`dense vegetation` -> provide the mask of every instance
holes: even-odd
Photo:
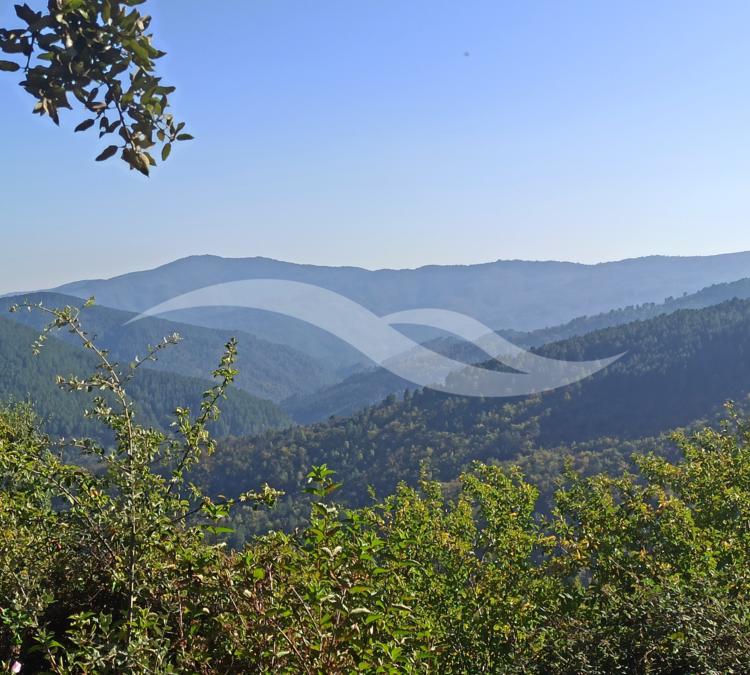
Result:
[[[650,454],[637,460],[641,476],[581,478],[568,471],[549,518],[536,514],[537,491],[516,471],[476,463],[461,475],[452,499],[446,499],[442,484],[423,479],[418,486],[399,485],[393,495],[359,510],[344,510],[333,504],[339,487],[327,466],[312,468],[307,479],[312,502],[309,525],[291,534],[270,533],[233,552],[214,542],[233,507],[272,507],[277,492],[267,487],[231,500],[213,500],[185,482],[185,472],[214,450],[206,426],[219,415],[216,405],[233,379],[236,344],[232,341],[197,412],[177,409],[175,436],[137,425],[134,407],[123,386],[129,373],[112,366],[99,351],[100,365],[91,376],[63,379],[64,389],[100,389],[106,394],[94,401],[91,415],[114,433],[114,447],[80,441],[79,449],[97,459],[97,473],[63,462],[28,410],[17,407],[0,412],[0,659],[15,672],[97,673],[406,672],[484,673],[743,673],[750,658],[750,530],[750,428],[732,409],[723,428],[675,438],[682,455],[673,463]],[[55,313],[55,324],[80,328],[74,313]],[[96,347],[81,330],[78,336],[96,352]]]
[[[341,497],[350,505],[364,505],[370,484],[380,495],[392,492],[401,479],[414,484],[425,461],[436,479],[450,482],[473,462],[528,462],[535,466],[534,478],[549,486],[561,463],[549,460],[549,452],[566,456],[574,446],[576,455],[609,454],[604,466],[615,468],[627,467],[634,444],[715,414],[729,398],[744,404],[750,389],[750,354],[747,337],[750,333],[750,301],[736,300],[700,310],[685,310],[646,321],[608,329],[548,346],[539,351],[550,356],[572,360],[598,358],[627,351],[624,357],[604,371],[577,384],[539,396],[513,400],[463,398],[428,390],[410,392],[402,399],[394,396],[353,416],[305,427],[297,427],[256,439],[227,440],[205,466],[205,481],[210,490],[232,494],[248,481],[253,485],[261,478],[289,493],[274,516],[295,524],[303,516],[298,487],[309,466],[324,463],[337,467],[347,478]],[[244,526],[263,529],[269,525],[264,514],[257,515],[257,523]],[[545,462],[530,458],[545,449]],[[598,460],[594,460],[593,469],[604,468]],[[627,443],[628,451],[615,452]]]
[[[158,343],[165,336],[178,332],[184,343],[175,349],[162,353],[157,361],[145,365],[147,367],[193,377],[205,377],[206,363],[211,363],[216,352],[233,336],[237,338],[240,348],[238,367],[241,371],[235,384],[239,388],[256,396],[277,402],[297,393],[310,393],[333,381],[334,374],[309,356],[284,345],[271,343],[246,333],[205,328],[151,317],[125,325],[135,314],[97,305],[88,310],[86,322],[88,330],[97,336],[97,342],[108,350],[116,360],[126,364],[145,345]],[[0,313],[21,300],[55,306],[81,303],[76,298],[52,293],[34,293],[0,299]],[[44,320],[35,313],[20,312],[7,316],[40,330]],[[61,339],[71,338],[68,334],[60,334]]]
[[[650,303],[613,310],[598,315],[581,317],[562,325],[526,332],[503,330],[502,335],[520,346],[537,347],[583,335],[596,331],[638,321],[649,320],[686,309],[702,309],[734,299],[750,299],[750,278],[734,282],[714,285],[693,294],[687,294],[679,298],[668,298],[662,303]],[[308,424],[326,419],[330,416],[350,416],[366,406],[378,403],[392,393],[400,394],[412,385],[381,367],[362,372],[355,373],[341,381],[311,394],[297,394],[283,402],[284,407],[297,422]],[[468,344],[455,339],[442,338],[429,341],[428,346],[457,360],[467,363],[478,363],[486,359],[486,355],[474,355]]]
[[[686,293],[678,298],[667,298],[661,303],[651,302],[633,306],[629,306],[590,316],[579,317],[562,325],[540,329],[526,333],[506,331],[506,335],[513,338],[520,344],[531,346],[542,345],[576,336],[580,336],[598,330],[633,322],[646,320],[685,309],[700,309],[719,304],[734,299],[750,299],[750,279],[745,278],[737,281],[711,285],[697,292],[690,294]]]
[[[0,380],[0,400],[33,401],[44,429],[49,433],[65,436],[100,434],[102,428],[83,418],[83,412],[89,403],[84,395],[67,395],[54,387],[55,376],[88,371],[94,363],[91,354],[84,353],[78,348],[58,340],[50,340],[38,358],[32,355],[31,347],[39,332],[0,316],[0,362],[2,369]],[[172,423],[174,409],[180,405],[195,405],[208,383],[203,379],[144,369],[132,384],[131,395],[138,404],[139,422],[165,429]],[[240,390],[233,390],[225,403],[224,414],[215,429],[216,434],[260,433],[268,429],[285,426],[290,422],[285,414],[273,403],[256,398]],[[125,365],[134,357],[133,352]]]

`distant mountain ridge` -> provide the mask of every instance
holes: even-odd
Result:
[[[427,266],[414,269],[372,271],[353,267],[328,267],[290,263],[264,258],[223,258],[215,256],[199,256],[184,258],[151,270],[135,272],[105,280],[78,281],[59,287],[56,292],[82,297],[95,295],[101,304],[119,309],[138,312],[168,299],[203,286],[244,279],[273,278],[300,281],[318,285],[343,294],[379,314],[419,307],[438,307],[466,313],[495,329],[533,330],[567,322],[579,316],[606,312],[616,307],[663,301],[666,297],[692,293],[711,285],[750,277],[750,251],[703,257],[677,257],[655,256],[589,265],[565,262],[500,261],[466,266]]]

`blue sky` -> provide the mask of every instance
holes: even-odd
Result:
[[[297,0],[150,0],[157,45],[170,52],[160,64],[165,80],[178,86],[173,109],[195,136],[147,180],[112,161],[102,166],[92,161],[99,147],[96,137],[71,133],[81,114],[66,114],[61,129],[30,114],[32,103],[11,74],[0,73],[0,232],[0,292],[48,286],[77,278],[106,276],[152,266],[195,252],[237,256],[262,255],[295,261],[375,267],[410,267],[430,263],[473,263],[503,258],[562,259],[591,262],[650,254],[705,254],[750,249],[750,40],[750,2],[502,2],[498,0]],[[0,24],[8,24],[13,2],[3,0]]]

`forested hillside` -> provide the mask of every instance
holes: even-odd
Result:
[[[212,537],[225,531],[230,506],[195,494],[183,500],[184,481],[167,481],[149,468],[157,446],[137,428],[120,438],[103,477],[61,463],[24,412],[0,409],[0,533],[0,595],[5,621],[0,622],[0,649],[9,672],[298,673],[406,672],[557,674],[662,673],[744,673],[750,654],[747,515],[750,511],[750,429],[734,417],[721,434],[706,429],[682,441],[673,463],[651,456],[638,460],[643,477],[598,475],[587,480],[570,475],[554,497],[554,517],[539,518],[536,491],[518,472],[477,464],[458,479],[448,502],[439,483],[423,480],[416,489],[401,484],[396,493],[357,511],[343,510],[335,504],[337,484],[327,467],[313,468],[308,475],[311,504],[306,526],[291,534],[276,532],[249,540],[239,553],[214,545]],[[243,497],[258,509],[269,503],[264,492]],[[50,497],[71,504],[65,509],[50,508]],[[187,445],[192,457],[199,456],[197,447]]]
[[[520,346],[536,347],[578,336],[582,336],[597,330],[662,316],[684,309],[699,309],[712,306],[733,299],[750,299],[750,278],[735,282],[710,286],[696,293],[666,300],[662,303],[650,303],[634,307],[628,307],[589,317],[581,317],[566,324],[530,332],[500,331],[503,336]],[[413,388],[410,383],[382,368],[372,368],[365,371],[354,373],[340,382],[325,387],[313,395],[298,394],[283,402],[284,407],[298,423],[311,423],[324,420],[331,416],[349,416],[368,405],[373,405],[392,393],[401,394],[408,388]],[[467,343],[462,343],[456,338],[442,338],[428,342],[427,346],[458,360],[468,363],[476,363],[484,359],[473,355]]]
[[[150,416],[134,416],[118,370],[94,349],[71,358],[72,345],[52,340],[35,360],[40,375],[58,359],[81,375],[80,385],[109,391],[114,405],[94,415],[109,432],[106,444],[85,443],[97,466],[65,464],[26,407],[0,407],[0,649],[10,672],[285,672],[360,672],[537,673],[742,672],[750,654],[747,571],[750,503],[750,431],[740,407],[731,407],[719,430],[700,427],[674,437],[635,438],[658,426],[669,427],[700,409],[718,413],[717,396],[747,396],[749,301],[732,301],[705,310],[687,310],[547,346],[544,353],[567,358],[600,356],[602,350],[629,348],[626,356],[607,371],[564,391],[509,402],[454,397],[427,390],[389,400],[348,420],[225,442],[215,455],[209,429],[218,402],[236,375],[234,342],[228,344],[210,391],[192,405],[204,415],[179,414],[175,442],[137,424]],[[143,370],[127,386],[136,400],[163,400],[174,391],[149,385],[168,374]],[[34,329],[1,319],[2,345],[34,336]],[[75,312],[54,312],[58,326],[79,329]],[[575,432],[572,422],[593,410],[592,423]],[[665,415],[644,415],[657,396]],[[7,350],[1,354],[13,374],[18,356]],[[249,536],[273,524],[288,530]],[[559,407],[569,419],[565,427],[554,417]],[[692,387],[687,392],[668,388],[675,381]]]
[[[683,309],[701,309],[734,299],[750,299],[750,279],[746,278],[737,281],[712,285],[692,294],[687,293],[677,298],[668,298],[660,303],[649,303],[621,308],[591,316],[583,316],[559,326],[554,326],[525,333],[508,331],[502,333],[523,346],[538,346],[552,342],[586,334],[601,329],[641,320],[646,320]]]
[[[355,414],[365,407],[378,403],[391,394],[403,394],[405,390],[415,388],[414,384],[381,367],[372,367],[352,373],[341,381],[323,388],[311,394],[297,394],[283,401],[281,405],[299,424],[308,424],[324,420],[332,416],[347,417]],[[461,363],[473,364],[486,360],[487,354],[473,344],[451,337],[438,337],[425,342],[425,346],[431,350]]]
[[[428,390],[410,392],[403,400],[394,396],[351,417],[285,431],[258,439],[229,440],[208,463],[205,478],[214,490],[234,492],[249,481],[261,479],[295,494],[308,465],[326,463],[337,468],[345,478],[342,494],[353,501],[361,500],[369,484],[381,495],[392,491],[399,480],[417,481],[421,462],[427,461],[435,478],[451,482],[471,461],[514,461],[539,449],[581,444],[587,451],[612,448],[624,441],[635,442],[716,414],[727,399],[745,400],[750,389],[750,301],[737,300],[701,310],[688,310],[571,339],[540,349],[545,355],[572,360],[589,359],[625,352],[625,356],[600,374],[563,389],[519,400],[463,398]],[[613,463],[622,465],[623,455]]]
[[[93,356],[80,348],[52,338],[37,357],[32,354],[32,346],[39,334],[36,330],[0,316],[0,365],[2,372],[0,379],[0,401],[30,401],[41,418],[46,431],[56,435],[99,435],[102,426],[83,419],[83,410],[90,406],[91,394],[72,394],[61,391],[55,385],[55,376],[79,375],[89,372],[95,363]],[[197,378],[144,369],[132,383],[131,394],[137,405],[139,420],[146,424],[165,429],[174,421],[174,411],[179,406],[187,406],[197,410],[202,394],[207,388],[212,364],[218,360],[221,350],[220,345],[211,360],[204,363],[206,378]],[[224,413],[214,429],[217,435],[254,434],[288,425],[289,419],[276,405],[237,389],[231,392],[224,404]]]
[[[294,394],[309,393],[337,380],[333,372],[308,355],[281,344],[275,344],[240,331],[218,330],[151,317],[125,325],[135,314],[98,305],[87,309],[85,318],[87,330],[119,361],[127,363],[150,344],[156,345],[166,336],[177,333],[183,338],[182,343],[161,354],[159,360],[145,367],[196,377],[205,377],[210,366],[231,336],[237,337],[240,350],[238,365],[241,371],[235,385],[256,396],[278,402]],[[48,307],[80,306],[83,302],[77,298],[51,293],[33,293],[20,296],[0,298],[0,313],[11,319],[40,329],[45,319],[37,313],[21,312],[9,315],[6,310],[15,303],[25,300],[34,303],[42,302]],[[59,333],[55,336],[64,340],[72,337],[64,333]]]

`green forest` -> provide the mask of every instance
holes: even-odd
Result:
[[[539,348],[539,353],[557,358],[579,360],[625,352],[625,356],[597,375],[573,385],[537,396],[504,400],[459,397],[428,389],[409,391],[402,397],[394,396],[349,417],[250,438],[224,439],[202,470],[202,481],[209,491],[231,494],[264,480],[287,492],[270,524],[266,513],[249,516],[251,523],[238,524],[238,531],[260,531],[270,525],[298,524],[304,511],[300,485],[310,466],[325,463],[336,468],[347,478],[339,496],[350,506],[366,505],[369,486],[379,495],[390,494],[402,480],[414,485],[425,466],[435,479],[449,484],[474,461],[535,466],[531,477],[548,498],[565,456],[570,456],[582,472],[630,468],[634,449],[649,448],[670,454],[669,432],[718,418],[726,401],[733,400],[742,408],[747,401],[750,364],[746,338],[750,333],[750,300],[733,300],[700,310],[683,310],[649,320],[606,329]]]
[[[108,430],[104,441],[81,439],[67,443],[84,461],[71,463],[43,430],[43,421],[25,403],[4,407],[0,421],[0,650],[29,672],[80,673],[107,672],[272,672],[621,673],[744,672],[750,652],[749,593],[750,429],[734,405],[709,424],[692,421],[692,429],[647,439],[635,437],[688,422],[693,406],[709,409],[742,385],[727,376],[740,368],[743,349],[726,350],[747,326],[750,302],[737,301],[658,319],[658,327],[638,323],[551,346],[549,352],[588,354],[629,345],[629,361],[576,390],[503,404],[422,391],[391,399],[349,420],[216,442],[209,431],[222,417],[220,407],[236,376],[237,342],[230,340],[210,386],[192,409],[177,406],[172,429],[149,425],[128,389],[151,371],[113,365],[84,329],[78,309],[43,309],[54,318],[47,332],[68,328],[100,363],[84,358],[67,363],[88,371],[58,381],[71,401],[87,390],[104,392],[90,403],[89,422]],[[705,376],[714,369],[727,385],[697,387],[681,417],[666,399],[658,421],[635,406],[628,435],[595,414],[602,389],[630,377],[629,406],[672,374],[681,362]],[[547,427],[556,395],[573,411],[590,410],[594,421],[573,444],[565,425],[557,437]],[[38,362],[74,346],[51,340],[39,344]]]
[[[93,435],[104,433],[99,425],[94,424],[83,415],[89,401],[82,395],[67,395],[55,386],[55,376],[84,372],[95,366],[95,359],[78,347],[56,339],[50,341],[43,352],[35,358],[31,348],[40,332],[0,316],[0,362],[3,366],[0,381],[0,400],[21,402],[32,401],[43,429],[48,433],[60,436]],[[192,377],[146,369],[132,382],[131,395],[138,402],[139,422],[167,429],[172,422],[174,409],[180,405],[194,405],[199,401],[201,392],[210,385],[205,378]],[[267,429],[288,426],[289,418],[273,403],[255,397],[236,388],[229,395],[225,405],[225,414],[215,430],[221,436],[243,433],[259,433]]]
[[[686,309],[701,309],[717,305],[731,300],[750,298],[750,280],[742,279],[731,283],[715,284],[692,294],[686,294],[679,298],[667,298],[663,303],[649,303],[617,309],[591,316],[580,317],[562,325],[538,329],[530,332],[511,330],[497,331],[519,346],[538,347],[586,335],[595,331],[665,316]],[[323,388],[311,394],[297,393],[284,401],[284,407],[296,421],[306,424],[326,419],[330,416],[350,416],[366,406],[378,403],[392,393],[400,394],[411,384],[383,368],[376,368],[352,374],[342,381]],[[483,360],[471,346],[454,338],[444,338],[428,341],[429,348],[466,363],[477,363]]]

